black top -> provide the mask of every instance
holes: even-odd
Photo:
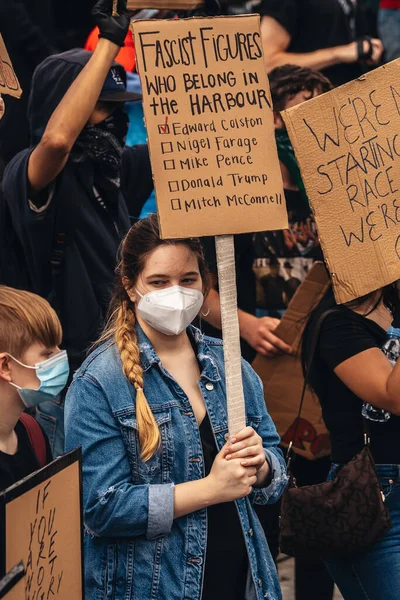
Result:
[[[112,292],[117,253],[120,242],[130,226],[129,214],[137,214],[152,189],[151,173],[147,145],[140,145],[133,148],[125,148],[121,166],[121,190],[114,202],[94,187],[92,172],[88,164],[69,161],[54,182],[38,196],[34,197],[29,188],[27,177],[27,166],[32,149],[22,151],[10,163],[6,169],[3,181],[3,198],[0,209],[1,225],[0,248],[0,282],[19,288],[30,290],[48,299],[60,315],[64,335],[63,344],[68,352],[72,370],[76,369],[84,358],[86,349],[96,339],[103,324]],[[56,281],[51,266],[51,259],[55,245],[55,240],[61,233],[66,240],[63,261]]]
[[[353,0],[264,0],[260,10],[260,14],[271,16],[283,26],[292,37],[287,52],[294,53],[305,53],[313,51],[347,44],[366,33],[366,26],[359,0],[357,0],[355,10]],[[340,85],[360,76],[362,72],[359,64],[340,64],[326,69],[322,72],[331,80],[334,85]]]
[[[333,369],[346,360],[370,348],[382,348],[386,338],[386,332],[373,321],[345,307],[338,307],[337,311],[327,316],[322,326],[310,377],[310,381],[320,400],[324,420],[331,435],[332,449],[332,461],[339,463],[348,462],[363,446],[363,423],[361,413],[363,402],[334,374]],[[369,421],[372,454],[377,464],[400,463],[400,447],[399,443],[400,425],[400,417],[393,416],[385,423]],[[317,318],[327,308],[320,306],[313,314],[305,333],[305,348],[309,346]]]
[[[250,314],[255,315],[256,311],[256,296],[255,277],[252,267],[254,256],[252,234],[234,235],[235,255],[236,281],[237,287],[237,300],[238,308]],[[214,237],[205,237],[201,239],[204,250],[206,262],[212,274],[217,278],[217,263]],[[242,356],[251,363],[257,353],[245,340],[241,339],[241,348]],[[222,338],[222,332],[206,322],[202,320],[199,326],[206,335]]]
[[[10,455],[0,451],[0,491],[4,490],[40,468],[38,460],[29,439],[28,435],[24,426],[19,420],[15,428],[18,440],[18,448],[16,454]],[[52,462],[52,455],[47,436],[42,430],[46,444],[46,453],[47,463]]]
[[[208,516],[208,538],[203,591],[202,600],[219,600],[224,597],[233,600],[243,600],[245,596],[245,591],[248,566],[248,558],[243,534],[236,506],[234,502],[211,505],[207,510]],[[206,477],[210,472],[213,462],[217,454],[217,448],[208,415],[206,415],[200,426],[200,433],[202,441]]]

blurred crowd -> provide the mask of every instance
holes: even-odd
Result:
[[[200,11],[146,10],[110,16],[110,0],[11,0],[0,0],[0,31],[24,93],[20,99],[4,95],[5,111],[0,124],[0,323],[0,394],[6,396],[11,417],[0,424],[0,473],[8,483],[0,481],[1,490],[40,466],[25,436],[33,423],[20,424],[15,407],[18,397],[47,434],[44,463],[64,451],[64,392],[75,371],[79,374],[69,391],[70,405],[66,421],[67,450],[82,442],[84,449],[85,514],[90,527],[86,551],[88,589],[95,590],[101,569],[98,538],[125,536],[120,530],[131,527],[145,546],[164,534],[185,563],[195,559],[204,542],[202,525],[194,516],[192,526],[200,532],[189,559],[186,545],[193,542],[179,518],[200,512],[201,488],[185,488],[173,507],[172,492],[157,480],[153,497],[145,491],[172,451],[166,432],[185,453],[195,433],[186,425],[174,430],[173,407],[162,404],[158,397],[173,394],[191,399],[200,432],[207,473],[214,482],[223,477],[230,495],[217,488],[214,505],[241,499],[251,491],[246,478],[246,493],[223,474],[221,449],[216,447],[213,434],[224,429],[219,421],[208,423],[196,382],[202,368],[208,374],[203,396],[217,387],[210,364],[224,370],[219,343],[208,355],[195,333],[171,351],[159,332],[178,338],[197,315],[196,325],[206,334],[221,339],[221,315],[214,239],[205,238],[170,247],[161,240],[155,217],[156,207],[133,37],[128,27],[131,18],[169,18],[209,14],[260,13],[264,60],[272,95],[276,141],[289,221],[288,230],[235,235],[238,314],[243,358],[251,363],[257,354],[269,358],[292,351],[274,332],[300,284],[323,254],[302,177],[280,112],[354,79],[400,55],[400,0],[261,0],[209,2]],[[273,560],[278,556],[279,498],[286,482],[285,467],[273,421],[257,402],[257,381],[248,364],[244,369],[251,432],[236,440],[236,459],[245,446],[255,447],[251,481],[260,488],[254,503],[269,544],[251,539],[258,522],[246,504],[238,504],[241,526],[247,528],[253,574],[259,569],[263,598],[280,598]],[[320,559],[296,558],[296,600],[332,600],[334,574],[350,600],[363,597],[350,575],[340,576],[341,563],[327,570]],[[225,575],[223,593],[242,600],[247,584],[247,558],[236,513],[210,512],[209,536],[221,556],[229,550],[219,545],[221,528],[233,525],[228,542],[241,550],[231,558],[238,574],[227,589],[228,558],[219,565]],[[157,296],[157,280],[142,289],[137,284],[151,266],[155,255],[171,276],[165,288],[185,287],[178,302],[171,291],[171,301],[195,308],[193,313],[181,308],[175,324],[164,316],[169,301]],[[298,456],[295,468],[299,484],[316,484],[326,480],[332,464],[328,453],[314,461]],[[324,382],[347,356],[337,339],[348,324],[345,319],[330,329],[329,348],[333,353]],[[386,337],[376,330],[364,335],[356,318],[348,327],[360,335],[353,354],[382,345]],[[185,584],[185,597],[199,597],[200,572],[183,585],[178,575],[161,582],[165,595]],[[93,362],[82,364],[100,335],[100,343],[114,339],[118,350],[102,355],[96,347]],[[209,569],[203,600],[218,597],[218,571]],[[185,251],[194,264],[195,280],[173,271]],[[123,402],[127,380],[132,387],[138,413],[125,413]],[[120,586],[128,550],[120,544],[114,572]],[[40,388],[31,390],[35,376],[23,372],[47,361]],[[346,372],[343,385],[350,401],[364,397]],[[139,584],[160,585],[144,558]],[[130,466],[137,466],[136,496],[131,495]],[[19,462],[9,460],[17,441],[25,454]],[[349,460],[346,432],[338,432],[345,461]],[[177,461],[172,467],[177,481],[185,468]],[[367,307],[382,313],[382,297]],[[143,305],[144,295],[155,312],[149,317]],[[114,479],[118,473],[120,501],[115,499]],[[46,355],[34,346],[38,342],[52,351]],[[326,414],[334,420],[334,411],[328,401]],[[116,270],[118,282],[109,311]],[[320,381],[321,397],[331,392]],[[99,449],[99,431],[108,445]],[[390,327],[386,312],[379,324]],[[155,454],[160,443],[167,458]],[[52,392],[46,378],[56,379]],[[99,477],[106,482],[98,495]],[[132,597],[119,591],[113,598]],[[131,515],[128,499],[136,505]],[[189,404],[184,415],[193,417]],[[155,376],[152,365],[161,366]],[[269,559],[257,560],[261,552]],[[255,425],[251,415],[260,415]]]

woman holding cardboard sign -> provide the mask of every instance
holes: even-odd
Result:
[[[317,393],[322,407],[323,417],[331,436],[333,464],[329,478],[341,493],[353,537],[361,530],[362,541],[352,553],[338,552],[336,557],[330,557],[332,546],[325,563],[346,600],[397,600],[400,596],[400,450],[399,444],[400,422],[400,361],[394,363],[394,356],[389,356],[388,351],[394,347],[399,330],[390,329],[394,312],[398,319],[400,303],[396,283],[344,305],[336,305],[331,289],[312,314],[306,328],[303,346],[303,357],[310,382]],[[379,482],[374,473],[366,480],[363,492],[357,501],[355,519],[349,503],[349,482],[337,478],[351,463],[355,464],[364,447],[370,438],[369,445]],[[364,498],[374,498],[369,513],[376,509],[375,523],[386,521],[387,526],[371,538],[371,544],[365,543],[370,531],[363,531],[363,517],[366,507]],[[330,530],[342,540],[349,532],[337,531],[337,514]],[[392,527],[388,521],[386,509],[390,512]],[[376,483],[376,498],[371,495]],[[384,498],[382,505],[379,486]],[[315,343],[315,353],[311,349]]]
[[[82,444],[83,464],[87,599],[112,598],[116,600],[154,598],[209,600],[226,597],[241,600],[281,599],[276,571],[262,529],[250,503],[274,503],[282,493],[286,480],[284,462],[277,446],[279,439],[265,407],[260,381],[247,363],[242,362],[248,426],[227,443],[227,414],[222,341],[204,336],[189,324],[201,310],[208,285],[208,276],[199,239],[160,240],[156,215],[134,224],[123,242],[117,289],[113,300],[110,320],[97,348],[80,369],[69,391],[66,407],[66,447]]]

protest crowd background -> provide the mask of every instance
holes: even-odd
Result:
[[[384,65],[398,115],[400,94],[389,62],[400,58],[400,0],[208,0],[200,9],[148,8],[146,3],[128,11],[125,0],[119,0],[114,14],[112,0],[0,0],[0,32],[22,91],[21,98],[2,93],[0,115],[0,492],[82,445],[85,600],[103,598],[145,600],[152,598],[311,600],[394,600],[400,598],[400,453],[398,449],[400,405],[400,338],[398,277],[388,274],[354,294],[358,281],[341,286],[329,262],[335,243],[318,230],[302,156],[308,148],[293,150],[295,134],[304,135],[290,109],[318,99],[319,123],[327,123],[324,142],[310,129],[321,149],[320,184],[329,185],[326,202],[332,202],[335,177],[342,177],[342,162],[324,150],[335,145],[335,132],[329,125],[331,107],[322,97]],[[221,304],[215,236],[163,239],[157,216],[153,155],[148,143],[136,44],[129,26],[131,19],[168,19],[259,14],[264,71],[268,74],[275,140],[289,227],[234,234],[237,306],[247,427],[227,442]],[[293,552],[294,560],[280,548],[281,498],[288,480],[284,455],[294,440],[294,455],[290,468],[299,489],[334,479],[339,487],[348,485],[340,473],[364,449],[364,432],[371,443],[373,482],[364,467],[364,492],[359,495],[359,520],[348,509],[351,528],[363,527],[365,500],[376,487],[387,497],[376,526],[390,513],[391,525],[347,555]],[[372,161],[386,168],[361,197],[361,178],[346,190],[351,210],[368,207],[364,228],[349,237],[379,241],[379,223],[369,204],[377,199],[386,231],[398,222],[396,200],[386,200],[400,189],[400,171],[389,172],[397,155],[395,130],[385,150],[374,141],[393,114],[377,102],[378,85],[368,96],[373,108],[363,114],[352,101],[357,120],[336,119],[339,149],[339,125],[351,137],[369,127],[370,150],[345,171],[348,184],[356,167],[369,177]],[[355,540],[331,518],[332,537]],[[308,381],[303,418],[297,418],[304,378]],[[157,127],[162,138],[169,131],[168,119]],[[306,312],[300,315],[299,301],[305,298]],[[7,73],[2,62],[0,84]],[[312,514],[303,531],[312,528]],[[338,292],[349,295],[339,303]],[[0,554],[0,575],[5,563]]]

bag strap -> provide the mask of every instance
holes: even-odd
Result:
[[[47,453],[46,444],[43,432],[41,428],[35,419],[30,415],[26,413],[22,413],[19,420],[24,426],[30,441],[32,447],[34,451],[40,466],[40,468],[44,467],[47,463]]]
[[[327,316],[338,311],[337,307],[326,311],[320,315],[316,323],[313,337],[311,343],[304,380],[299,409],[293,434],[292,439],[289,444],[286,455],[287,463],[287,469],[289,470],[291,462],[293,445],[296,438],[298,428],[300,419],[310,375],[313,361],[322,325]],[[363,423],[364,445],[369,447],[370,441],[369,424],[363,416]]]

